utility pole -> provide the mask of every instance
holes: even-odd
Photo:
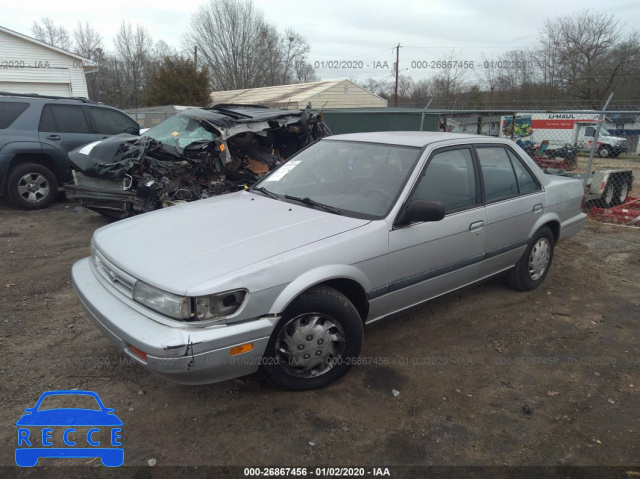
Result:
[[[197,46],[194,46],[194,59],[195,69],[197,73],[198,62],[197,57]]]
[[[397,108],[398,102],[398,92],[399,70],[399,52],[400,44],[398,44],[396,48],[397,56],[395,67],[396,72],[395,73],[395,87],[394,102],[394,106],[396,106]]]

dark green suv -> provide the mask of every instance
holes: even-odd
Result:
[[[0,196],[5,196],[17,207],[30,210],[44,208],[57,197],[58,185],[72,180],[69,164],[68,152],[83,145],[122,133],[139,134],[140,125],[124,113],[114,108],[83,98],[70,98],[0,92]]]

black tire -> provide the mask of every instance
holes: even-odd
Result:
[[[616,194],[614,186],[611,181],[607,181],[606,185],[600,198],[594,201],[597,207],[604,208],[609,208],[615,206],[616,200]]]
[[[598,150],[598,155],[603,158],[607,158],[611,156],[611,150],[608,146],[604,145],[602,145]]]
[[[48,206],[56,199],[58,191],[58,183],[55,176],[49,169],[42,165],[33,163],[28,163],[19,165],[12,169],[7,181],[6,192],[8,199],[16,206],[22,209],[29,210],[34,210],[44,208]]]
[[[551,231],[547,226],[543,226],[533,236],[528,247],[513,269],[509,270],[507,274],[507,279],[510,285],[515,288],[524,291],[530,291],[535,289],[542,284],[545,279],[552,264],[554,249],[554,237]]]
[[[303,293],[287,307],[275,328],[268,343],[261,368],[261,373],[267,380],[280,387],[291,390],[308,390],[324,387],[334,382],[346,374],[359,355],[362,348],[364,331],[362,320],[352,303],[343,295],[334,289],[324,286],[315,286]]]
[[[616,205],[620,205],[625,203],[631,189],[630,185],[624,180],[620,185],[616,187],[615,192],[615,201]]]

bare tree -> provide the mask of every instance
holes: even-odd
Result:
[[[412,96],[414,87],[414,83],[413,79],[409,76],[403,75],[399,75],[398,80],[398,97],[404,101],[408,99]]]
[[[85,21],[84,25],[79,20],[73,34],[75,44],[73,48],[74,52],[86,58],[92,59],[95,55],[96,49],[102,49],[102,36]]]
[[[240,1],[226,0],[215,1],[211,0],[206,4],[202,5],[192,17],[191,27],[185,37],[185,43],[189,48],[198,45],[211,74],[213,87],[222,90],[240,89],[261,86],[260,76],[263,75],[264,59],[262,55],[264,44],[273,45],[274,39],[269,37],[272,33],[265,24],[263,14],[255,8],[251,0]]]
[[[587,10],[582,11],[554,20],[548,20],[542,30],[542,46],[548,50],[552,48],[554,61],[559,77],[559,84],[573,97],[588,101],[591,107],[597,108],[610,90],[614,82],[637,58],[638,40],[635,32],[623,37],[622,30],[623,25],[611,15]]]
[[[140,106],[143,90],[150,77],[150,63],[153,44],[153,40],[145,27],[139,24],[134,27],[130,24],[123,21],[114,39],[114,43],[118,60],[115,65],[117,73],[122,76],[122,81],[118,77],[118,82],[124,93],[125,103],[129,106]],[[121,71],[117,72],[118,64],[121,64]]]
[[[392,93],[391,82],[382,80],[384,81],[377,80],[373,78],[368,78],[362,81],[355,81],[358,85],[376,95],[388,99]]]
[[[40,21],[34,21],[31,29],[33,37],[38,40],[65,50],[69,50],[72,45],[72,40],[67,30],[62,26],[57,26],[51,18],[47,17],[42,17]]]
[[[217,90],[241,89],[284,84],[308,79],[315,75],[311,67],[304,64],[305,56],[309,50],[309,45],[303,37],[290,29],[280,36],[276,27],[266,22],[263,13],[256,8],[252,0],[209,0],[209,3],[202,5],[192,17],[190,28],[183,38],[183,46],[189,50],[197,45],[210,72],[212,87]]]
[[[433,89],[431,81],[427,79],[423,79],[415,82],[411,95],[411,100],[415,106],[425,106],[428,102],[433,96]]]
[[[438,99],[439,106],[444,107],[452,107],[457,96],[465,91],[467,84],[467,79],[469,76],[469,69],[464,67],[463,60],[460,52],[451,51],[449,54],[441,58],[439,62],[442,67],[432,80],[433,93]]]
[[[296,62],[304,62],[310,47],[305,38],[291,29],[286,29],[281,41],[281,47],[283,54],[282,77],[281,84],[293,83],[294,79],[295,68]]]
[[[303,83],[319,81],[320,79],[315,73],[315,69],[306,59],[302,59],[294,62],[295,78],[295,83]]]

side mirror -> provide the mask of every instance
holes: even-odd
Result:
[[[124,131],[124,133],[140,136],[140,130],[139,128],[131,127],[127,127]]]
[[[440,202],[428,200],[415,200],[408,204],[406,208],[406,217],[409,222],[433,222],[442,220],[445,215],[445,210],[444,205]]]

